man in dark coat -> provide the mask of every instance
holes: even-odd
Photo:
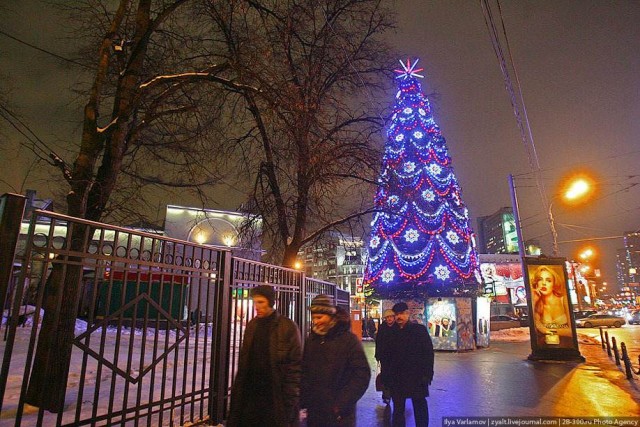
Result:
[[[429,421],[426,397],[429,395],[428,388],[432,381],[434,373],[434,357],[433,344],[426,328],[422,325],[409,322],[409,310],[406,303],[401,302],[394,305],[392,309],[396,316],[397,329],[393,332],[391,342],[392,351],[390,356],[388,373],[389,383],[393,404],[392,427],[405,427],[405,404],[407,398],[412,398],[416,427],[427,427]]]
[[[356,403],[363,395],[368,387],[371,375],[370,369],[361,342],[350,330],[350,317],[347,311],[332,304],[331,296],[318,295],[312,302],[310,307],[313,327],[305,343],[303,359],[303,373],[301,387],[301,407],[307,409],[307,426],[312,427],[355,426]]]
[[[240,353],[238,369],[231,393],[231,405],[227,423],[228,427],[262,426],[285,427],[298,425],[299,405],[299,389],[301,374],[301,348],[300,331],[294,322],[274,310],[275,292],[271,286],[261,285],[250,290],[257,316],[249,322],[246,328]]]
[[[395,324],[395,313],[390,309],[388,309],[383,312],[383,321],[378,328],[378,332],[376,337],[375,358],[380,364],[380,374],[384,388],[382,397],[384,402],[388,404],[390,399],[388,391],[388,369],[389,361],[392,349],[390,345],[393,331],[398,327]]]

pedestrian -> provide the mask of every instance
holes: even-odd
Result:
[[[312,300],[310,308],[313,326],[305,342],[301,388],[301,407],[307,410],[307,426],[311,427],[356,426],[356,403],[363,395],[368,387],[371,375],[370,368],[360,341],[351,331],[349,312],[343,308],[334,306],[330,296],[320,294]]]
[[[432,341],[427,330],[423,325],[409,322],[410,313],[407,304],[402,301],[394,305],[392,309],[395,314],[397,329],[392,333],[390,343],[392,350],[390,354],[388,375],[393,405],[392,427],[405,427],[405,406],[407,398],[412,398],[416,427],[427,427],[429,422],[428,407],[426,398],[429,394],[428,388],[432,381],[434,373],[434,354]]]
[[[239,357],[238,369],[231,393],[231,404],[226,427],[240,427],[259,426],[286,427],[298,425],[302,350],[299,330],[295,323],[275,310],[275,291],[270,285],[261,285],[251,289],[250,293],[257,316],[247,324]]]
[[[390,393],[389,395],[387,372],[389,363],[390,353],[392,349],[390,345],[391,336],[393,332],[397,327],[395,324],[395,314],[392,309],[388,309],[383,312],[383,321],[378,328],[378,332],[376,337],[375,358],[380,364],[380,374],[383,387],[382,398],[384,402],[388,404],[390,400]]]
[[[377,333],[376,326],[374,319],[371,317],[369,317],[366,323],[368,336],[374,341]]]

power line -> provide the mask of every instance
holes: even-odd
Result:
[[[25,123],[18,117],[5,107],[0,104],[0,117],[7,121],[14,129],[32,144],[29,149],[39,158],[54,166],[60,167],[64,171],[65,176],[69,177],[70,169],[67,163],[51,148]]]
[[[47,50],[39,47],[20,39],[5,32],[0,29],[0,34],[13,40],[19,43],[46,54],[51,56],[59,60],[67,62],[90,70],[95,70],[95,68],[68,58],[62,56]]]
[[[560,169],[560,167],[565,168],[568,166],[580,165],[579,164],[593,163],[597,162],[600,163],[606,160],[614,159],[622,157],[628,157],[632,155],[640,153],[640,150],[633,150],[625,153],[621,153],[604,157],[600,157],[596,159],[588,160],[574,163],[571,165],[565,163],[561,166],[549,168],[544,168],[540,169],[540,172],[547,172]],[[514,177],[521,179],[535,179],[527,176],[532,174],[534,172],[523,172],[518,174],[514,174]],[[552,180],[552,177],[547,178],[543,177],[542,179]]]
[[[489,32],[492,45],[500,67],[516,120],[529,163],[529,167],[536,178],[536,184],[543,207],[547,210],[549,203],[541,176],[541,169],[526,108],[519,78],[511,52],[510,45],[503,19],[500,1],[496,0],[501,32],[496,24],[491,7],[488,0],[480,0],[486,26]],[[515,80],[515,87],[509,71],[509,64],[512,70]],[[550,217],[549,223],[551,230],[555,235],[554,228]],[[502,47],[501,34],[506,44],[506,50]],[[508,63],[504,53],[508,56]]]

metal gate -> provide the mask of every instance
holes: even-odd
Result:
[[[22,209],[3,196],[0,236],[1,253],[0,277],[6,268],[11,272],[0,288],[4,311],[0,351],[3,355],[0,376],[0,426],[163,425],[182,425],[199,421],[217,423],[223,420],[245,325],[254,316],[248,289],[266,282],[276,287],[279,311],[296,321],[304,333],[308,330],[307,307],[312,297],[320,293],[333,294],[337,303],[348,306],[349,294],[332,284],[307,278],[301,272],[232,257],[229,251],[43,211],[35,211],[26,230],[15,235],[15,215],[22,216]],[[15,258],[6,256],[7,251],[12,253],[11,238],[17,242]]]

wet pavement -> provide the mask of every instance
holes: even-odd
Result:
[[[435,373],[428,400],[431,426],[441,426],[443,417],[453,416],[470,417],[512,417],[535,416],[572,417],[640,417],[640,379],[637,375],[633,381],[627,380],[624,373],[602,349],[599,343],[581,340],[580,350],[587,363],[565,362],[532,362],[527,360],[530,350],[530,342],[492,342],[489,348],[464,353],[436,352]],[[364,341],[364,346],[373,371],[369,388],[358,404],[358,426],[389,426],[380,392],[376,392],[373,379],[375,375],[374,342]],[[412,404],[407,400],[407,426],[414,426]]]

